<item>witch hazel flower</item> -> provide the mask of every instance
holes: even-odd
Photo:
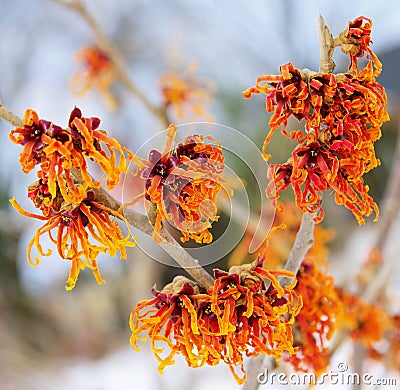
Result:
[[[295,288],[296,293],[302,297],[303,303],[302,310],[296,318],[294,326],[294,336],[299,352],[284,359],[291,363],[296,370],[307,372],[313,372],[318,375],[326,371],[330,360],[329,342],[337,328],[337,318],[342,311],[343,305],[338,295],[335,287],[333,278],[325,273],[316,263],[309,254],[303,262],[297,274],[297,284]]]
[[[127,149],[119,144],[117,140],[107,136],[105,131],[99,129],[100,123],[100,119],[95,117],[85,118],[79,108],[75,107],[70,116],[69,121],[69,127],[74,148],[74,156],[82,155],[84,157],[96,162],[100,167],[105,175],[106,185],[109,190],[113,189],[119,182],[122,174],[128,172],[127,161],[134,158],[133,154]],[[86,174],[87,170],[83,170],[82,175]],[[85,175],[84,180],[89,180]],[[124,156],[126,152],[128,157]]]
[[[385,334],[392,328],[391,315],[380,303],[374,303],[368,302],[356,295],[337,287],[337,294],[342,304],[341,310],[338,316],[337,326],[339,329],[344,328],[348,330],[353,341],[363,343],[367,349],[372,349],[384,338]]]
[[[357,74],[362,78],[366,77],[372,81],[374,77],[377,77],[380,73],[382,69],[382,65],[375,53],[374,53],[370,47],[371,42],[372,20],[363,16],[361,16],[349,22],[348,28],[339,35],[339,41],[342,51],[350,57],[350,69],[353,73]],[[367,58],[367,64],[362,71],[359,72],[358,65],[358,58]]]
[[[224,158],[221,144],[210,136],[198,135],[192,135],[185,138],[183,142],[173,146],[177,130],[176,125],[170,125],[167,130],[167,139],[163,151],[151,150],[147,160],[142,160],[137,163],[139,174],[145,181],[145,190],[141,196],[152,203],[156,210],[153,238],[157,241],[161,240],[160,233],[164,222],[169,222],[182,233],[181,241],[185,242],[192,239],[199,243],[209,243],[213,240],[210,230],[213,222],[218,221],[216,199],[225,181],[221,175],[224,169]]]
[[[187,117],[191,114],[208,119],[212,118],[204,106],[211,100],[214,88],[210,82],[203,78],[196,76],[194,64],[191,64],[185,72],[177,73],[171,71],[163,73],[159,79],[160,89],[166,111],[171,108],[175,116],[180,119]]]
[[[228,365],[236,381],[240,384],[245,383],[246,375],[243,362],[245,357],[256,356],[262,353],[280,359],[284,353],[294,354],[298,351],[293,345],[292,325],[302,306],[302,299],[293,291],[295,282],[285,288],[281,287],[277,278],[284,277],[292,278],[294,274],[283,270],[269,271],[262,268],[262,261],[251,264],[232,267],[229,272],[215,270],[215,280],[214,285],[205,290],[193,282],[181,276],[176,277],[173,282],[160,291],[153,289],[154,298],[139,302],[131,313],[130,324],[132,330],[131,343],[133,348],[139,352],[138,341],[145,341],[144,332],[149,337],[155,356],[160,363],[159,370],[161,374],[166,366],[174,364],[174,356],[181,353],[190,367],[200,367],[206,364],[214,366],[222,362]]]
[[[29,264],[35,266],[39,264],[41,257],[52,255],[52,250],[43,250],[40,240],[46,233],[55,246],[60,257],[71,262],[71,267],[66,289],[72,289],[75,285],[81,269],[90,268],[98,283],[103,283],[97,264],[97,258],[100,253],[107,253],[111,256],[115,256],[119,250],[122,258],[126,258],[126,247],[135,246],[135,240],[131,236],[128,222],[121,214],[103,205],[95,196],[95,191],[102,183],[94,180],[88,171],[88,160],[95,162],[103,172],[107,188],[112,189],[118,184],[122,173],[127,172],[127,154],[129,159],[134,158],[133,154],[124,148],[114,139],[107,136],[105,132],[99,129],[100,119],[93,117],[85,118],[76,106],[70,116],[68,127],[64,129],[48,121],[41,119],[33,109],[26,110],[23,120],[23,126],[13,129],[10,134],[10,139],[23,147],[19,160],[24,173],[28,173],[37,168],[37,181],[28,187],[28,196],[41,214],[35,214],[23,209],[14,198],[9,201],[21,215],[45,221],[43,225],[38,229],[28,246],[27,254]],[[123,234],[116,219],[122,220],[128,230],[127,236]],[[32,259],[31,253],[34,247],[39,255]]]
[[[290,63],[281,66],[281,75],[261,75],[257,80],[256,85],[243,92],[245,98],[250,98],[255,94],[265,94],[267,112],[273,112],[269,122],[270,130],[265,140],[262,152],[267,161],[271,156],[266,150],[274,133],[282,125],[282,132],[286,137],[297,141],[291,157],[284,163],[271,164],[268,173],[270,183],[266,190],[268,197],[277,200],[281,192],[292,186],[297,206],[304,212],[318,213],[315,219],[317,223],[323,219],[324,213],[321,203],[321,193],[333,189],[336,203],[350,209],[359,223],[364,223],[364,217],[369,216],[374,212],[377,220],[379,214],[378,207],[368,193],[369,189],[364,182],[363,175],[378,166],[380,162],[375,153],[374,144],[381,137],[381,125],[389,119],[386,109],[387,98],[384,88],[374,80],[381,70],[381,64],[370,48],[371,23],[369,19],[361,17],[350,23],[348,28],[334,41],[336,46],[341,45],[343,51],[350,56],[350,69],[348,73],[341,74],[321,73],[297,69]],[[304,129],[287,133],[288,120],[291,116],[304,121]],[[358,59],[364,56],[368,61],[363,69],[358,69]]]
[[[39,168],[37,174],[38,178],[46,180],[52,199],[56,197],[57,186],[63,197],[68,202],[79,202],[86,197],[86,189],[91,188],[98,188],[101,183],[92,179],[88,171],[87,158],[97,163],[105,175],[108,189],[112,189],[118,184],[121,174],[127,172],[127,160],[125,153],[131,158],[133,154],[123,147],[114,139],[107,136],[105,132],[99,129],[100,119],[95,117],[87,118],[83,117],[81,112],[76,106],[71,113],[68,127],[64,129],[46,120],[40,119],[37,113],[31,109],[26,110],[23,119],[23,127],[18,127],[12,130],[9,137],[11,141],[24,147],[19,159],[22,166],[22,172],[28,173],[37,167]]]
[[[82,69],[75,74],[72,79],[71,84],[73,92],[79,95],[85,95],[89,90],[94,89],[99,93],[110,109],[116,109],[118,104],[115,98],[110,91],[111,87],[117,80],[117,72],[114,64],[106,53],[97,46],[89,46],[78,51],[76,55],[76,60],[82,64]]]
[[[57,196],[52,200],[47,184],[41,179],[28,187],[28,196],[33,202],[37,208],[41,210],[43,214],[35,214],[24,210],[14,197],[10,201],[14,208],[22,215],[43,221],[43,225],[38,229],[28,245],[27,252],[28,263],[32,266],[37,266],[40,262],[41,257],[51,256],[52,249],[45,251],[40,242],[41,237],[47,234],[61,259],[71,262],[70,271],[65,289],[69,290],[74,289],[81,269],[90,268],[99,284],[105,283],[98,268],[97,258],[100,253],[106,253],[110,256],[116,256],[118,250],[122,259],[126,259],[126,247],[133,247],[137,243],[131,235],[128,221],[120,214],[99,203],[95,198],[94,192],[89,190],[86,194],[85,199],[78,203],[69,203],[64,200],[61,192],[57,187]],[[127,235],[123,234],[116,219],[122,220],[127,228]],[[31,252],[34,247],[40,256],[32,257]]]

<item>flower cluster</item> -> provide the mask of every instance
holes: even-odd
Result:
[[[96,200],[94,190],[101,185],[91,177],[87,169],[87,159],[95,161],[105,174],[108,188],[113,188],[118,184],[121,174],[127,170],[125,151],[116,140],[108,137],[104,131],[98,130],[100,123],[99,118],[84,118],[79,108],[74,108],[70,116],[68,129],[64,129],[48,121],[39,118],[34,110],[26,110],[23,120],[23,127],[12,130],[10,136],[12,141],[24,147],[19,159],[23,172],[28,173],[38,166],[37,176],[39,180],[28,187],[28,196],[42,215],[31,213],[23,209],[14,198],[10,201],[18,212],[23,215],[45,221],[44,225],[38,229],[28,246],[28,262],[32,265],[39,265],[39,256],[32,260],[31,251],[34,245],[40,256],[50,256],[51,250],[44,252],[40,243],[41,236],[47,233],[52,243],[56,245],[59,256],[63,259],[72,261],[67,289],[72,289],[75,285],[80,270],[87,267],[91,268],[98,282],[103,282],[98,269],[96,260],[99,253],[107,253],[113,257],[119,249],[122,258],[126,257],[125,247],[136,244],[130,238],[129,224],[122,216]],[[122,219],[128,227],[128,234],[125,238],[114,218]],[[103,149],[103,144],[106,148],[107,152]]]
[[[29,243],[27,251],[28,263],[32,266],[39,265],[40,257],[31,258],[31,252],[34,246],[40,256],[51,256],[52,250],[44,251],[40,242],[40,237],[47,233],[52,243],[56,246],[58,254],[62,259],[71,261],[70,272],[67,281],[66,289],[70,290],[74,288],[81,269],[90,268],[99,284],[104,283],[99,271],[97,263],[97,258],[100,253],[107,253],[111,256],[116,256],[116,252],[120,250],[121,258],[126,258],[126,247],[135,246],[135,241],[131,241],[129,226],[128,222],[119,214],[95,201],[93,192],[88,190],[86,198],[79,203],[66,203],[62,198],[61,192],[57,190],[57,196],[52,202],[48,187],[42,179],[28,187],[28,196],[41,211],[43,215],[30,213],[22,208],[15,199],[11,199],[11,203],[18,212],[25,216],[38,219],[46,222],[37,231]],[[124,221],[128,229],[128,234],[124,236],[115,220],[110,217],[116,217]]]
[[[283,124],[283,134],[298,142],[287,162],[282,164],[271,164],[269,171],[270,182],[266,191],[270,198],[277,199],[282,191],[292,185],[298,207],[304,212],[319,212],[317,221],[323,220],[320,192],[331,189],[335,192],[335,202],[350,209],[360,224],[364,222],[364,216],[369,216],[374,211],[378,218],[378,209],[374,201],[368,194],[369,189],[362,178],[364,174],[380,164],[375,155],[374,144],[381,136],[381,124],[389,119],[386,110],[386,96],[384,88],[374,80],[382,67],[368,46],[370,29],[366,18],[359,18],[350,24],[342,42],[351,59],[351,68],[349,73],[342,74],[316,73],[306,70],[297,70],[291,63],[281,66],[281,75],[267,75],[259,77],[255,86],[243,92],[246,99],[263,92],[266,96],[266,110],[273,113],[269,121],[270,131],[263,145],[263,155],[267,160],[271,157],[266,153],[266,149],[275,131]],[[288,118],[292,116],[305,122],[305,129],[287,133]],[[367,54],[368,64],[362,71],[358,70],[357,60],[362,54]],[[351,41],[352,49],[348,49]]]
[[[162,221],[169,221],[184,234],[181,238],[183,242],[192,239],[199,243],[208,243],[212,241],[212,234],[208,229],[212,227],[212,222],[218,220],[216,203],[216,197],[221,188],[224,181],[221,174],[224,169],[224,158],[221,144],[212,138],[201,135],[188,136],[173,149],[172,145],[178,128],[171,124],[167,130],[167,140],[163,151],[151,150],[147,161],[142,161],[143,168],[140,176],[145,179],[145,198],[155,204],[157,213],[155,221],[154,238],[159,241],[159,233],[162,227]]]
[[[307,372],[311,371],[319,374],[325,371],[329,363],[329,349],[327,344],[333,335],[336,329],[336,317],[342,308],[342,304],[340,301],[335,288],[333,278],[322,272],[313,261],[308,260],[304,260],[297,275],[298,282],[295,289],[298,295],[302,297],[303,303],[303,308],[296,318],[294,326],[295,330],[294,332],[296,344],[299,348],[298,354],[290,356],[286,359],[298,370]]]
[[[206,364],[214,366],[222,361],[229,366],[233,375],[240,385],[246,378],[243,362],[244,356],[256,356],[261,353],[273,356],[279,360],[284,352],[295,354],[298,349],[293,347],[293,336],[291,327],[302,306],[302,301],[293,289],[295,282],[285,288],[280,287],[277,277],[294,277],[292,273],[281,270],[271,272],[261,268],[261,262],[250,265],[232,268],[229,272],[215,271],[215,283],[205,292],[201,292],[198,287],[184,277],[179,277],[161,291],[153,290],[154,299],[139,302],[131,314],[130,323],[132,331],[131,342],[133,348],[139,352],[137,341],[146,339],[140,337],[141,333],[146,332],[150,338],[155,356],[160,363],[159,369],[161,373],[165,367],[174,363],[173,359],[176,354],[181,353],[190,367],[199,367]],[[169,351],[168,355],[161,356],[164,350],[158,343],[165,344]],[[242,377],[235,371],[238,367],[242,373]]]
[[[117,107],[117,103],[114,97],[109,91],[111,87],[115,82],[117,78],[116,70],[114,65],[107,54],[99,48],[95,46],[92,46],[81,49],[76,55],[77,62],[82,63],[83,68],[80,72],[76,73],[72,79],[72,88],[74,92],[80,95],[86,94],[90,89],[95,88],[100,95],[111,109],[115,109]]]
[[[210,114],[205,110],[204,105],[211,98],[213,89],[209,82],[205,80],[195,76],[193,71],[190,66],[186,74],[179,75],[172,72],[166,72],[160,76],[160,88],[165,107],[172,107],[177,118],[184,118],[187,114],[187,112],[193,112],[196,116],[211,119]]]
[[[37,113],[31,109],[26,110],[23,119],[23,127],[14,128],[10,134],[10,140],[24,147],[19,158],[24,173],[29,173],[39,164],[39,169],[37,173],[38,178],[45,179],[53,200],[56,196],[57,184],[65,201],[78,203],[86,197],[86,189],[93,187],[100,187],[100,182],[94,181],[88,172],[87,159],[95,161],[103,171],[107,179],[107,188],[112,189],[118,184],[121,174],[127,171],[127,160],[124,153],[132,154],[125,149],[114,139],[107,136],[104,131],[98,129],[100,124],[100,119],[95,117],[85,118],[79,108],[75,107],[71,113],[68,124],[68,128],[64,129],[46,120],[40,119]],[[79,171],[80,184],[76,183],[73,176]]]

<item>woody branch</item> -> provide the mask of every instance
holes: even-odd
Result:
[[[315,224],[314,219],[317,213],[303,213],[301,224],[296,236],[294,244],[284,268],[296,275],[305,256],[314,243],[314,230]],[[320,44],[320,61],[319,72],[333,72],[335,65],[332,58],[334,47],[334,41],[331,33],[322,16],[320,14],[318,21],[318,25]],[[248,370],[249,374],[248,379],[243,388],[245,390],[255,390],[259,388],[258,375],[263,369],[267,360],[262,354],[251,360]],[[285,279],[280,283],[284,287],[290,284],[293,280]],[[277,365],[271,362],[272,358],[268,358],[268,365]]]
[[[198,261],[188,254],[164,228],[161,234],[163,241],[160,245],[178,264],[202,286],[206,288],[213,284],[213,279],[198,263]],[[147,216],[127,208],[124,212],[124,216],[131,225],[146,234],[151,236],[154,230]],[[103,187],[90,189],[95,193],[96,200],[112,210],[117,212],[121,207],[121,203],[111,196]],[[12,113],[4,104],[0,102],[0,117],[14,126],[19,127],[23,126],[22,120]],[[74,176],[79,179],[81,173],[75,169]]]

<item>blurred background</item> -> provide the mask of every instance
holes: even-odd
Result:
[[[137,248],[130,249],[127,261],[104,257],[99,262],[106,284],[98,286],[89,271],[82,272],[74,291],[66,292],[63,286],[70,266],[56,257],[45,258],[38,267],[30,268],[26,261],[26,246],[39,224],[18,215],[7,200],[14,195],[26,209],[33,211],[26,197],[26,186],[35,180],[35,174],[23,175],[17,162],[20,147],[8,141],[9,123],[0,122],[0,389],[104,389],[198,389],[206,387],[228,389],[237,387],[226,366],[189,370],[181,359],[162,376],[157,373],[157,365],[147,344],[143,343],[143,353],[139,354],[129,348],[129,313],[139,300],[150,297],[150,290],[154,283],[161,287],[180,271],[151,260]],[[391,121],[383,127],[384,137],[377,143],[377,154],[383,164],[367,177],[373,195],[378,204],[384,191],[391,166],[399,120],[397,108],[400,91],[400,7],[391,1],[300,1],[290,0],[257,2],[196,0],[190,2],[141,0],[98,0],[94,2],[86,1],[89,10],[121,52],[136,83],[152,102],[160,104],[159,75],[167,70],[182,71],[192,62],[197,64],[198,74],[215,84],[215,95],[208,107],[216,122],[239,130],[260,146],[265,136],[267,119],[262,96],[246,102],[240,93],[253,84],[259,75],[277,73],[280,65],[290,61],[298,68],[317,70],[319,59],[317,16],[321,13],[335,36],[346,27],[348,21],[362,15],[373,19],[373,49],[383,63],[383,73],[378,79],[387,89]],[[33,108],[44,118],[64,126],[74,105],[81,108],[85,116],[99,116],[102,120],[102,127],[133,151],[164,128],[137,100],[116,83],[111,90],[120,107],[112,112],[96,92],[91,91],[83,97],[78,97],[71,91],[71,79],[81,68],[74,58],[78,49],[95,44],[92,32],[77,14],[50,1],[0,0],[0,100],[21,118],[26,108]],[[327,216],[323,224],[336,229],[336,239],[331,245],[332,272],[339,282],[346,276],[356,273],[368,250],[375,229],[371,220],[360,228],[348,210],[339,207],[327,196],[324,201]],[[278,136],[270,148],[275,161],[284,162],[291,146]],[[336,71],[346,71],[348,59],[338,51],[335,55]],[[212,266],[225,268],[227,258]],[[400,282],[400,276],[395,274],[392,281],[394,286]]]

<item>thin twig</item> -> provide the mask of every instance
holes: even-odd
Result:
[[[250,359],[249,365],[247,369],[247,379],[242,388],[242,390],[254,390],[258,389],[259,385],[258,376],[261,372],[263,372],[266,360],[266,356],[263,354],[261,354],[257,356]]]
[[[132,93],[154,116],[160,120],[165,127],[169,126],[169,122],[165,107],[158,107],[152,103],[150,101],[135,84],[126,68],[126,66],[122,56],[115,46],[103,31],[101,27],[89,11],[81,0],[72,0],[68,1],[62,0],[50,0],[75,12],[85,20],[95,36],[99,48],[105,52],[114,65],[120,81],[128,91]]]
[[[213,278],[199,265],[198,261],[188,254],[164,228],[161,232],[161,236],[164,240],[160,245],[175,261],[203,287],[207,288],[213,285]],[[136,228],[146,234],[151,236],[153,233],[153,227],[148,217],[127,208],[124,212],[124,216],[129,223]],[[107,207],[114,211],[118,211],[121,207],[121,203],[111,196],[103,187],[90,189],[94,192],[96,201],[103,204]],[[0,117],[14,126],[20,127],[23,125],[21,119],[16,116],[0,102]],[[81,173],[74,168],[74,176],[79,177]]]
[[[335,67],[335,64],[332,58],[334,50],[334,40],[332,35],[322,16],[323,15],[319,15],[318,22],[318,28],[320,44],[320,60],[319,71],[323,73],[332,73]]]
[[[314,244],[314,229],[315,225],[314,218],[316,217],[316,213],[304,213],[302,219],[300,227],[296,236],[296,238],[290,254],[284,268],[287,270],[292,272],[296,275],[304,258],[309,250]],[[284,287],[290,284],[293,281],[290,279],[283,279],[280,284]]]
[[[0,100],[0,117],[11,124],[16,127],[21,127],[22,125],[22,120],[11,112]]]
[[[214,285],[214,281],[213,277],[209,274],[199,265],[198,260],[189,255],[175,240],[169,233],[166,229],[162,231],[162,237],[165,239],[159,245],[189,274],[202,286],[205,288],[207,288]]]
[[[247,370],[247,374],[248,380],[244,384],[242,390],[253,390],[256,388],[254,382],[256,381],[258,389],[259,383],[259,379],[264,380],[266,379],[265,375],[268,371],[272,371],[276,369],[277,363],[273,357],[261,354],[256,357],[252,358]]]
[[[317,213],[303,213],[302,221],[289,257],[284,268],[296,274],[305,256],[314,243],[314,230],[315,224],[314,219]],[[331,73],[334,69],[335,65],[332,58],[334,47],[334,41],[329,29],[326,25],[323,17],[319,14],[318,27],[320,42],[320,60],[319,71]],[[255,390],[259,388],[258,377],[253,372],[260,373],[265,359],[261,358],[252,358],[250,361],[248,371],[254,374],[249,375],[243,389],[248,390]],[[284,287],[290,284],[291,279],[283,278],[279,283]]]
[[[304,213],[302,219],[301,224],[289,257],[285,265],[285,269],[297,274],[301,264],[305,256],[314,243],[314,230],[315,224],[314,219],[318,213]],[[335,67],[335,64],[332,59],[334,48],[334,41],[331,33],[322,16],[319,14],[318,22],[318,26],[320,45],[320,57],[319,72],[332,73]],[[280,283],[284,286],[290,284],[291,280],[289,279],[285,279]]]
[[[297,274],[301,264],[305,256],[314,243],[314,230],[315,224],[314,219],[318,213],[303,213],[302,221],[289,257],[285,265],[285,269]],[[318,23],[318,27],[320,43],[320,57],[319,72],[332,73],[334,69],[335,65],[332,59],[334,48],[334,43],[332,35],[322,16],[319,14]],[[281,284],[284,286],[290,284],[291,280],[289,279],[285,279]]]
[[[398,265],[399,255],[397,252],[396,255],[388,257],[381,267],[378,272],[366,289],[361,295],[361,299],[367,302],[372,302],[376,300],[382,294],[387,286],[389,280]]]
[[[206,272],[199,264],[197,259],[195,259],[187,252],[182,248],[166,229],[162,229],[160,234],[163,240],[159,245],[189,274],[203,287],[207,288],[213,285],[214,280],[211,275]],[[144,233],[151,236],[154,231],[152,224],[147,216],[130,209],[125,209],[123,214],[127,221],[133,226]],[[94,189],[96,200],[100,202],[115,211],[116,211],[121,207],[121,203],[114,198],[106,191],[102,188],[98,189]]]
[[[314,219],[316,215],[315,213],[304,213],[302,219],[295,241],[288,259],[284,268],[296,274],[305,256],[314,243],[314,228],[315,224]],[[242,389],[245,390],[255,390],[259,388],[258,374],[262,372],[264,363],[266,360],[264,356],[260,356],[251,359],[248,368],[248,378]],[[292,282],[292,279],[282,278],[279,283],[284,287],[288,285]]]

